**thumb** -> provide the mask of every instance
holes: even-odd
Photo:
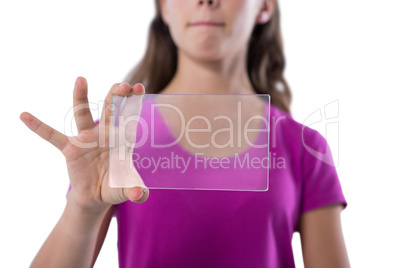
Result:
[[[148,198],[149,194],[149,189],[145,187],[144,188],[140,187],[135,187],[131,188],[123,188],[124,197],[131,201],[135,203],[141,203],[145,202]]]

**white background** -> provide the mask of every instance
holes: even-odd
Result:
[[[89,101],[94,102],[102,101],[113,83],[120,82],[143,54],[149,24],[154,12],[153,1],[46,1],[42,0],[30,1],[1,1],[0,10],[0,83],[2,98],[1,113],[3,117],[1,128],[1,178],[0,199],[1,211],[0,246],[3,252],[0,262],[0,267],[27,267],[58,220],[64,208],[66,191],[69,183],[63,155],[54,147],[29,130],[19,119],[21,112],[28,111],[59,131],[64,131],[64,119],[72,104],[73,84],[77,76],[85,76],[89,83]],[[286,75],[293,93],[292,114],[297,121],[302,122],[315,111],[334,101],[339,101],[339,117],[334,120],[339,124],[339,138],[328,138],[331,148],[339,158],[337,169],[349,206],[342,214],[343,228],[352,267],[402,267],[400,255],[402,249],[401,190],[401,101],[402,41],[400,32],[402,24],[402,2],[393,0],[375,1],[371,0],[309,1],[281,0],[283,34],[287,59]],[[117,267],[116,223],[114,219],[95,267]],[[303,267],[299,235],[295,234],[293,242],[297,267]],[[315,128],[325,135],[325,124],[315,124]]]

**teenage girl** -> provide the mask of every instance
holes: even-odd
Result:
[[[278,0],[155,0],[156,14],[150,26],[147,50],[142,60],[127,76],[126,82],[114,84],[107,95],[99,123],[93,121],[89,108],[77,109],[75,116],[78,132],[77,137],[67,137],[28,113],[22,113],[20,118],[30,129],[59,149],[65,155],[71,187],[63,214],[32,262],[31,267],[93,267],[102,245],[112,217],[116,217],[118,226],[119,267],[143,268],[148,267],[295,267],[291,244],[293,232],[300,232],[305,267],[350,267],[342,233],[340,213],[347,206],[334,166],[306,150],[307,145],[315,151],[325,155],[331,160],[326,140],[316,131],[293,120],[290,111],[291,93],[283,75],[285,64],[280,28]],[[107,145],[84,149],[74,145],[74,139],[86,143],[98,141],[100,133],[108,133],[110,110],[113,95],[123,96],[146,93],[163,94],[269,94],[271,98],[270,113],[271,117],[270,150],[285,159],[285,166],[269,171],[269,190],[261,192],[244,191],[184,190],[152,189],[151,197],[149,189],[138,187],[116,189],[108,187],[108,171],[109,149]],[[82,77],[77,77],[72,98],[75,105],[87,105],[87,81]],[[248,108],[260,113],[264,107],[257,103]]]

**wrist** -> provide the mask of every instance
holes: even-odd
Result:
[[[75,200],[74,195],[70,193],[67,198],[67,202],[66,206],[68,207],[70,212],[78,216],[89,218],[96,218],[100,216],[102,216],[110,209],[112,205],[110,204],[103,203],[95,205],[88,206],[88,205],[84,206]]]
[[[82,207],[78,206],[71,200],[67,200],[66,206],[59,222],[58,223],[59,227],[64,235],[65,238],[72,239],[75,244],[83,244],[91,243],[98,238],[99,230],[105,217],[109,211],[106,209],[83,209]]]

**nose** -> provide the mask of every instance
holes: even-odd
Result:
[[[215,8],[218,6],[219,6],[220,2],[220,0],[199,0],[199,4],[202,5],[206,4],[208,7]]]

